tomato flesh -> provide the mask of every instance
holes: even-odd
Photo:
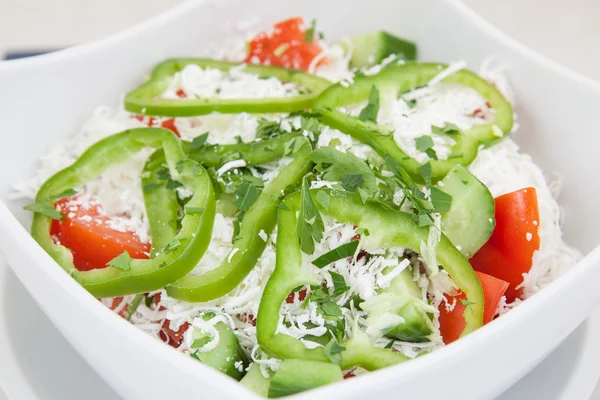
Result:
[[[121,232],[110,227],[111,218],[103,214],[100,204],[96,202],[89,204],[80,204],[72,198],[58,200],[56,205],[65,215],[62,221],[53,220],[50,234],[62,245],[71,250],[75,267],[80,271],[105,268],[107,263],[124,252],[127,251],[132,258],[147,259],[151,247],[151,243],[143,243],[134,232]]]
[[[488,242],[471,258],[470,262],[475,270],[488,274],[505,281],[509,282],[509,287],[506,293],[507,301],[512,302],[521,295],[521,290],[516,288],[523,282],[523,274],[528,273],[532,266],[534,252],[538,250],[540,245],[540,240],[538,232],[539,218],[539,213],[536,189],[531,186],[517,191],[499,196],[495,200],[495,210],[496,226]]]
[[[181,137],[179,132],[175,125],[175,118],[168,118],[170,119],[165,119],[160,122],[159,126],[163,128],[171,130],[176,136]],[[149,117],[147,124],[148,127],[154,127],[158,119],[154,117]],[[133,115],[133,118],[137,119],[138,121],[143,122],[146,116],[140,115]],[[185,97],[185,93],[181,90],[177,92],[179,97]],[[182,94],[178,93],[181,92]]]
[[[454,308],[448,312],[444,303],[440,304],[439,308],[440,314],[439,318],[440,330],[444,343],[448,344],[459,339],[465,327],[464,313],[468,303],[460,302],[467,300],[463,292],[456,296],[447,298],[450,303],[456,301]],[[484,325],[493,320],[501,300],[506,291],[509,286],[508,282],[498,279],[494,277],[480,272],[476,272],[484,293]]]
[[[275,24],[272,30],[268,32],[261,32],[249,42],[249,52],[244,62],[255,63],[284,67],[292,69],[307,70],[315,57],[321,53],[322,49],[318,42],[317,35],[313,35],[313,39],[309,42],[305,42],[305,37],[304,20],[298,16]]]

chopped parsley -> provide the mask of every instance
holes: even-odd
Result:
[[[377,116],[379,111],[380,105],[380,95],[377,86],[373,85],[370,92],[369,96],[368,103],[361,111],[358,117],[360,121],[366,121],[377,122]]]
[[[194,151],[199,149],[205,145],[207,141],[209,133],[207,132],[206,132],[194,138],[189,148],[189,151]]]
[[[164,253],[167,254],[175,250],[181,246],[181,242],[180,239],[176,239],[169,243],[164,249]]]
[[[322,240],[324,229],[324,224],[321,216],[315,204],[309,189],[309,183],[306,176],[304,176],[301,192],[301,205],[296,228],[297,235],[299,239],[301,250],[305,253],[310,255],[314,253],[314,241],[320,242]]]
[[[334,297],[336,297],[350,290],[350,288],[347,284],[343,276],[340,274],[333,271],[329,271],[330,276],[331,274],[333,284],[334,286],[334,291],[332,295]]]
[[[331,147],[322,147],[311,152],[311,160],[317,164],[317,170],[321,172],[324,180],[337,182],[341,182],[345,190],[352,191],[357,191],[357,189],[362,189],[368,194],[374,194],[377,190],[376,176],[373,170],[361,159],[351,153],[344,153]]]
[[[356,190],[364,185],[364,179],[363,175],[359,174],[343,174],[341,181],[342,187],[346,190],[350,192],[355,192]]]
[[[434,144],[433,139],[429,135],[425,135],[414,139],[415,141],[417,150],[425,153],[432,159],[437,160],[438,158],[436,153],[433,148]]]
[[[34,203],[23,206],[24,211],[25,210],[34,212],[51,218],[55,220],[63,220],[64,214],[58,211],[52,206],[48,204],[44,203]]]
[[[359,244],[359,240],[353,240],[353,241],[343,244],[335,248],[313,260],[311,263],[319,268],[323,268],[328,265],[338,260],[353,256]]]
[[[242,211],[247,211],[250,207],[258,198],[260,196],[261,190],[259,187],[252,183],[245,181],[236,189],[235,194],[235,198],[232,204],[237,208]]]
[[[126,271],[127,271],[131,269],[131,261],[132,259],[127,251],[124,251],[123,253],[108,262],[106,265],[112,267]]]
[[[451,206],[452,200],[452,196],[435,186],[430,186],[430,195],[431,201],[436,212],[440,213],[444,213],[449,211]]]
[[[342,361],[342,353],[346,348],[340,345],[335,338],[332,338],[330,342],[324,347],[325,354],[328,359],[334,364],[339,365]]]
[[[287,141],[284,146],[284,155],[290,155],[295,153],[299,151],[305,143],[306,139],[305,138],[301,136],[297,136]]]
[[[313,43],[315,34],[316,26],[316,20],[313,18],[311,21],[310,27],[305,32],[303,41],[306,43]]]
[[[322,191],[318,191],[315,197],[316,202],[320,204],[323,209],[327,211],[329,210],[329,202],[331,197],[328,192]]]
[[[256,137],[266,139],[275,136],[281,132],[280,121],[275,121],[269,120],[265,118],[260,118],[258,121],[258,126],[256,130]]]
[[[443,126],[441,127],[435,126],[431,126],[431,130],[433,134],[442,135],[444,135],[454,137],[461,134],[462,130],[456,125],[452,123],[445,122]]]
[[[69,197],[71,197],[77,194],[77,191],[73,189],[66,189],[66,190],[56,195],[50,196],[46,199],[49,201],[57,200]]]

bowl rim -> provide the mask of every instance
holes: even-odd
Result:
[[[98,301],[59,267],[56,263],[36,242],[8,208],[3,199],[0,200],[0,232],[10,236],[28,250],[30,258],[53,284],[65,291],[79,304],[110,328],[164,361],[192,375],[198,376],[207,374],[224,393],[233,397],[243,395],[258,399],[263,399],[242,385],[227,385],[233,380],[219,372],[197,362],[146,334],[114,313]],[[533,315],[539,306],[583,277],[589,269],[600,263],[600,245],[585,255],[579,262],[545,288],[509,313],[456,342],[424,357],[400,364],[346,381],[318,388],[320,395],[333,394],[342,383],[348,391],[361,385],[368,379],[371,385],[388,381],[402,375],[409,377],[426,373],[428,366],[439,363],[455,363],[469,348],[472,352],[493,337],[499,337],[507,326]],[[28,58],[0,62],[0,74],[23,68],[42,66],[85,55],[110,46],[124,39],[131,39],[182,15],[193,8],[208,5],[216,0],[189,0],[132,27],[95,41]],[[532,50],[496,28],[459,0],[442,0],[466,18],[478,29],[525,58],[570,80],[586,86],[600,94],[600,82],[572,70]],[[306,394],[298,394],[292,398],[301,398]],[[311,396],[316,392],[311,391],[307,394]]]

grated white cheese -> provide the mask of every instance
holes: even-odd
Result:
[[[244,160],[240,159],[239,160],[235,160],[225,163],[222,167],[217,170],[217,175],[220,176],[231,170],[238,168],[241,168],[246,166],[246,162]]]

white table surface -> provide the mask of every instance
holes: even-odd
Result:
[[[103,0],[99,1],[71,0],[0,0],[0,55],[6,51],[27,49],[36,50],[59,48],[97,39],[128,27],[159,13],[182,1],[180,0]],[[539,52],[587,76],[600,80],[600,53],[598,49],[600,42],[600,0],[463,0],[472,8],[503,31]],[[591,399],[600,400],[600,385]],[[0,400],[5,400],[3,395],[0,391]]]

